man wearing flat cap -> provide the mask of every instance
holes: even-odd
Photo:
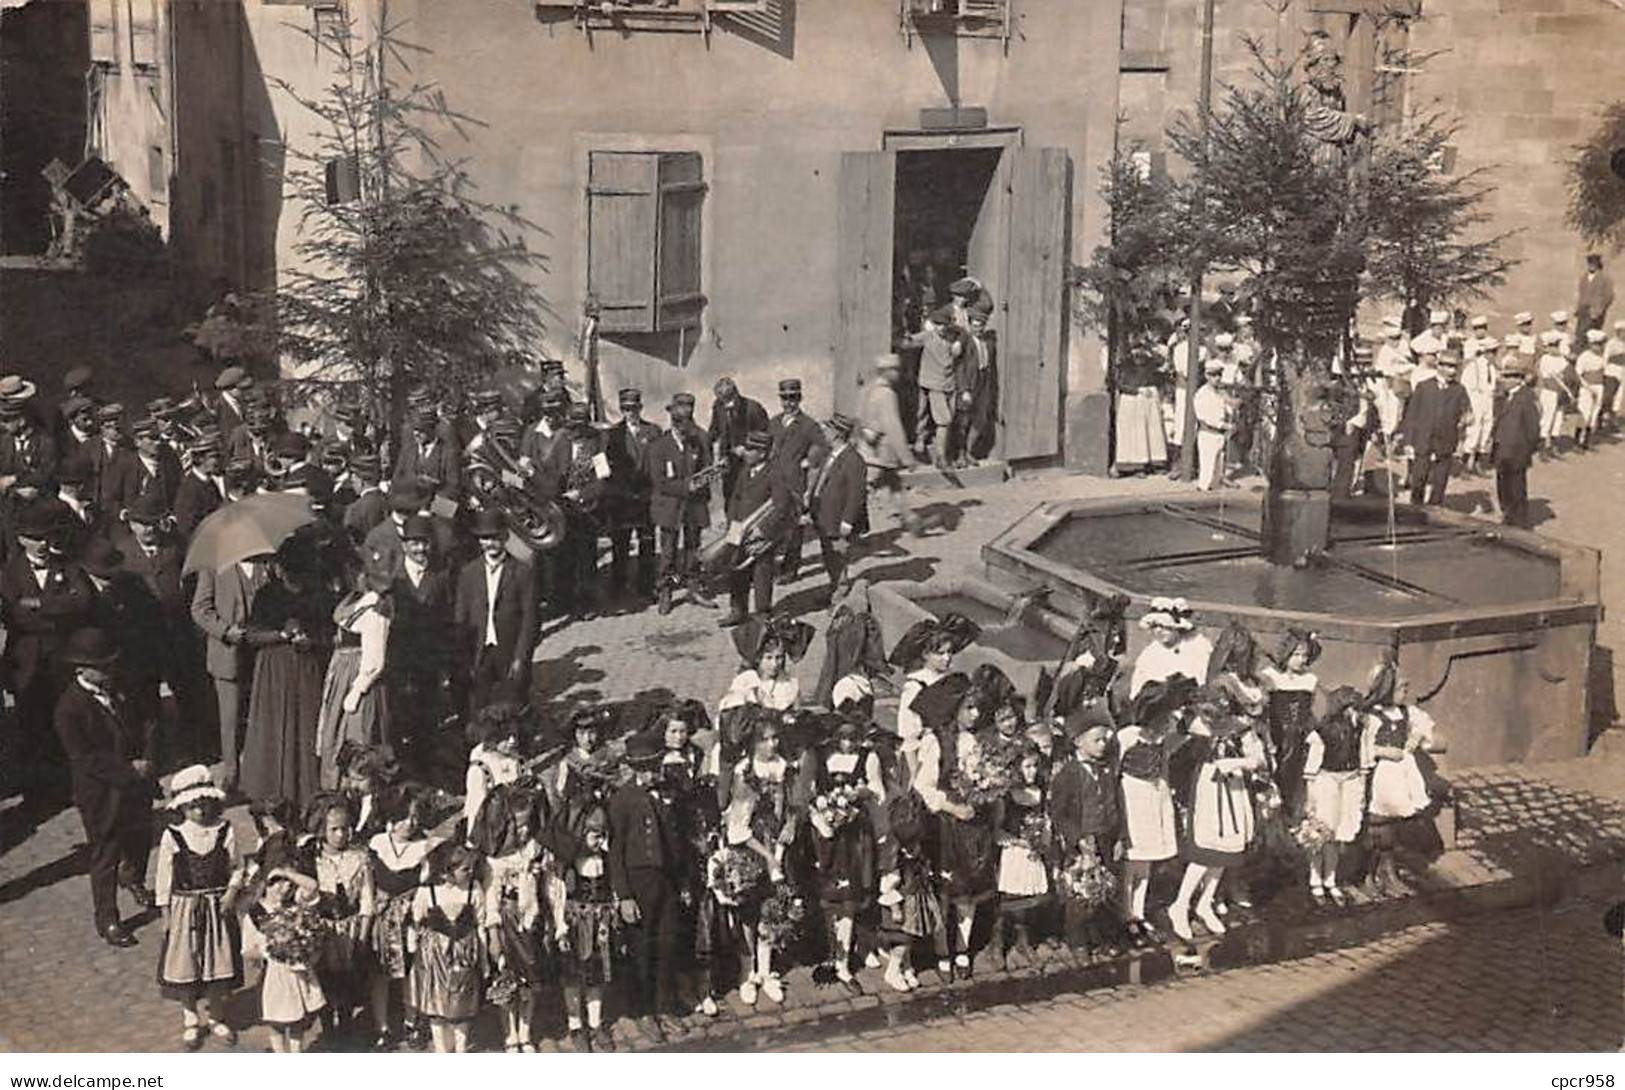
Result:
[[[190,466],[177,486],[173,511],[177,535],[183,540],[188,540],[201,522],[226,502],[226,489],[223,472],[223,459],[219,436],[217,432],[202,432],[189,443]]]
[[[178,459],[162,442],[157,422],[150,417],[144,417],[132,423],[131,430],[134,450],[121,450],[103,476],[101,500],[109,516],[117,518],[140,496],[150,491],[156,493],[166,507],[172,506],[182,474]]]
[[[24,505],[16,512],[14,530],[19,547],[0,570],[0,599],[4,603],[7,638],[4,652],[11,690],[16,698],[17,721],[25,734],[24,802],[31,816],[45,817],[66,786],[66,770],[48,724],[60,687],[57,656],[69,634],[90,620],[93,594],[84,573],[66,561],[60,552],[61,529],[52,506],[37,502]]]
[[[732,544],[750,546],[743,532],[749,521],[771,502],[771,513],[756,526],[754,540],[760,549],[752,560],[732,572],[730,579],[730,612],[718,623],[722,627],[732,627],[744,622],[750,614],[748,607],[753,592],[756,615],[765,618],[771,614],[774,586],[775,550],[785,522],[797,517],[797,507],[785,480],[769,460],[772,450],[772,439],[767,433],[757,432],[747,436],[744,448],[745,465],[727,502],[726,512]]]
[[[792,500],[799,506],[785,535],[783,552],[778,575],[780,582],[788,584],[796,579],[802,556],[804,532],[800,516],[807,508],[810,469],[822,460],[824,449],[824,436],[818,425],[802,411],[802,386],[799,378],[786,378],[777,383],[782,412],[771,421],[768,430],[773,444],[770,459],[775,469],[790,490]]]
[[[240,366],[233,365],[225,368],[217,377],[215,383],[215,412],[222,435],[228,436],[247,421],[247,415],[244,396],[247,391],[253,388],[253,381]]]
[[[656,576],[655,535],[650,515],[652,484],[647,471],[648,449],[662,435],[660,428],[642,417],[642,392],[634,387],[619,390],[618,403],[622,417],[604,433],[604,450],[610,469],[606,510],[611,552],[609,583],[611,596],[644,600],[653,594]],[[631,584],[627,582],[631,543],[635,534],[637,545],[637,568]]]
[[[117,894],[121,886],[131,893],[140,909],[150,909],[154,902],[145,885],[152,826],[150,809],[154,791],[153,765],[147,758],[147,736],[114,680],[119,651],[111,635],[98,628],[79,628],[65,642],[62,658],[74,675],[46,716],[54,737],[59,740],[71,770],[72,798],[80,813],[87,839],[94,922],[97,934],[115,948],[135,946],[137,939],[121,924]]]
[[[830,451],[817,471],[811,487],[811,513],[819,538],[823,564],[830,583],[831,601],[840,598],[846,591],[853,550],[869,528],[865,462],[851,441],[855,421],[838,412],[826,424]]]
[[[920,331],[905,338],[902,344],[921,349],[917,378],[919,389],[915,447],[922,461],[929,453],[933,463],[939,467],[945,465],[955,389],[954,382],[958,359],[962,352],[961,331],[951,307],[940,307],[926,316]]]
[[[99,441],[99,429],[96,417],[96,405],[89,398],[76,394],[64,399],[58,406],[61,419],[57,440],[59,457],[64,458],[83,451],[89,458]]]
[[[541,499],[558,504],[565,515],[565,539],[551,552],[553,582],[549,588],[552,611],[583,619],[593,611],[597,595],[597,543],[604,526],[605,506],[610,468],[601,437],[585,402],[572,402],[566,407],[564,435],[554,445],[546,462],[538,465],[535,488]]]
[[[657,535],[659,548],[658,609],[663,616],[672,612],[675,589],[686,581],[689,600],[709,608],[715,604],[706,592],[694,561],[703,529],[708,525],[711,489],[703,479],[697,481],[694,476],[711,465],[711,440],[693,421],[695,399],[691,393],[677,393],[667,405],[670,427],[651,443],[646,454],[645,471],[651,490],[649,513]]]

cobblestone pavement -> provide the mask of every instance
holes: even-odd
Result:
[[[175,1008],[159,999],[153,977],[159,932],[154,921],[141,923],[135,950],[113,951],[92,934],[78,819],[71,811],[55,817],[0,860],[0,1049],[143,1051],[176,1048],[179,1028]],[[1506,876],[1524,851],[1594,862],[1617,854],[1625,837],[1619,802],[1625,788],[1618,764],[1594,759],[1540,767],[1531,773],[1486,769],[1462,790],[1483,802],[1477,810],[1463,799],[1463,853],[1452,853],[1469,883]],[[538,654],[538,686],[544,697],[619,698],[663,690],[714,699],[731,678],[737,658],[713,611],[682,604],[672,615],[642,614],[603,618],[547,634]],[[920,541],[882,531],[859,573],[873,580],[922,581],[944,571],[976,565],[981,545],[1034,505],[1045,500],[1161,492],[1173,487],[1164,479],[1116,481],[1046,472],[1003,485],[933,493],[919,498],[938,529]],[[1237,970],[1283,995],[1300,986],[1307,995],[1344,976],[1343,992],[1373,1004],[1369,967],[1444,966],[1452,988],[1470,966],[1496,966],[1473,971],[1508,1004],[1501,1030],[1521,1034],[1548,1033],[1551,1018],[1531,1020],[1523,991],[1569,997],[1562,975],[1508,957],[1477,957],[1464,934],[1440,924],[1291,967]],[[991,1025],[1034,1024],[1030,1039],[989,1037],[979,1047],[1059,1047],[1094,1039],[1059,1028],[1092,1005],[1168,1002],[1167,996],[1193,995],[1196,1000],[1117,1020],[1144,1026],[1144,1047],[1184,1042],[1181,1047],[1270,1047],[1230,1043],[1223,1030],[1200,1036],[1202,1019],[1258,1004],[1254,986],[1230,987],[1225,976],[1176,981],[1142,997],[1116,990],[1110,997],[1043,1001],[987,1017]],[[1625,478],[1625,446],[1610,446],[1588,456],[1535,467],[1531,489],[1554,513],[1542,530],[1601,548],[1625,537],[1625,507],[1595,501]],[[809,562],[806,576],[780,599],[821,626],[823,575]],[[775,1015],[738,1011],[740,1025],[817,1021],[825,1006],[793,1004]],[[1526,915],[1471,925],[1493,935],[1540,930],[1541,917]],[[1313,1026],[1339,1020],[1324,1010],[1318,1019],[1293,1019],[1283,1012],[1262,1025],[1300,1025],[1302,1046],[1314,1048]],[[927,1005],[887,997],[883,999],[888,1018],[921,1020]],[[921,1038],[883,1047],[950,1047],[942,1030],[923,1026]],[[797,671],[810,688],[821,662],[820,640]],[[1625,618],[1619,582],[1603,582],[1613,618]],[[1440,982],[1417,970],[1409,993],[1430,996]],[[1485,482],[1462,481],[1460,503],[1469,508]],[[1604,624],[1602,643],[1625,646],[1616,620]],[[1564,998],[1569,1015],[1560,1026],[1578,1025],[1584,1003]],[[1577,913],[1577,940],[1596,927],[1593,912]],[[871,994],[846,1002],[853,1009],[876,1007],[883,1001]],[[1599,967],[1565,953],[1560,963],[1595,973]],[[1397,1020],[1415,1048],[1414,1020]],[[1384,1041],[1370,1038],[1353,1044],[1373,1048]],[[253,1034],[241,1047],[259,1047]]]
[[[1581,899],[1553,909],[1524,909],[1456,924],[1436,923],[1413,927],[1355,948],[1218,974],[1191,973],[1150,986],[1123,986],[1076,995],[1060,995],[1040,1005],[1003,1005],[915,1024],[906,1023],[794,1046],[805,1050],[912,1051],[1561,1051],[1618,1050],[1623,1039],[1621,946],[1602,930],[1600,903]]]

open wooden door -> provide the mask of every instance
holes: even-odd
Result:
[[[1002,324],[1002,309],[1005,303],[1006,258],[1010,223],[1009,202],[1012,163],[1018,148],[1005,148],[984,196],[967,249],[966,271],[968,275],[979,278],[995,302],[996,311],[989,323],[997,330]]]
[[[892,350],[892,327],[894,222],[896,176],[895,152],[843,152],[840,169],[837,214],[837,309],[834,336],[834,405],[837,411],[850,412],[856,409],[859,378],[868,374],[875,356]]]
[[[1006,151],[1010,178],[1008,248],[1005,282],[1007,296],[998,342],[1001,418],[996,454],[1005,459],[1045,457],[1060,453],[1062,383],[1065,370],[1065,286],[1069,244],[1071,165],[1067,150],[1059,148],[1013,148]]]

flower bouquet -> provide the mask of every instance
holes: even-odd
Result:
[[[861,789],[848,785],[838,785],[816,796],[811,804],[812,815],[827,831],[826,835],[832,836],[846,825],[860,816],[864,810]]]
[[[1116,875],[1099,857],[1092,844],[1086,841],[1079,849],[1076,856],[1057,876],[1057,884],[1066,898],[1091,908],[1097,908],[1109,903],[1116,895],[1118,885]]]
[[[1306,852],[1314,852],[1333,840],[1333,830],[1316,816],[1308,815],[1298,824],[1292,828],[1292,838]]]
[[[961,755],[951,782],[953,793],[966,804],[978,809],[1002,798],[1019,780],[1020,746],[995,737],[988,739],[969,753]]]
[[[495,1006],[508,1007],[515,1003],[520,993],[519,982],[515,974],[504,968],[493,977],[486,989],[486,999]]]
[[[795,941],[806,921],[807,909],[805,899],[793,891],[788,885],[779,884],[762,907],[758,924],[758,940],[769,943],[774,949],[783,950]]]
[[[1042,856],[1048,851],[1051,838],[1051,830],[1049,818],[1040,808],[1027,813],[1020,824],[1019,837],[1033,852]]]
[[[276,911],[267,919],[263,929],[266,952],[269,958],[294,968],[307,970],[315,968],[324,948],[328,927],[320,914],[312,908],[302,905],[294,905]]]
[[[707,860],[707,885],[721,904],[736,905],[766,878],[766,870],[762,861],[755,853],[744,849],[724,846],[713,852]]]

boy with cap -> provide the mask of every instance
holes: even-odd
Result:
[[[64,399],[59,406],[61,422],[58,438],[58,450],[62,458],[83,451],[89,457],[99,441],[99,429],[96,418],[95,403],[87,397],[76,394]]]
[[[722,482],[722,493],[725,498],[732,494],[734,483],[742,470],[745,438],[752,432],[769,430],[769,415],[759,402],[741,395],[733,378],[724,376],[718,379],[714,387],[715,398],[707,431],[712,448],[712,460],[725,463]]]
[[[778,389],[782,412],[770,422],[768,431],[772,442],[771,460],[777,473],[787,484],[797,508],[785,535],[784,548],[778,576],[781,583],[788,584],[795,580],[801,562],[804,534],[801,517],[807,508],[809,472],[823,458],[824,436],[818,425],[801,410],[802,386],[799,377],[779,380]]]
[[[1534,454],[1541,444],[1542,428],[1541,409],[1534,391],[1528,386],[1529,364],[1522,356],[1509,356],[1503,362],[1502,371],[1507,384],[1507,393],[1497,402],[1492,437],[1492,456],[1496,477],[1497,499],[1504,524],[1525,529],[1530,527],[1527,486],[1527,471]]]
[[[247,422],[248,417],[245,394],[254,387],[253,379],[240,367],[233,365],[225,368],[217,377],[215,383],[216,398],[215,411],[221,433],[228,436],[239,427]]]
[[[773,602],[774,548],[777,528],[796,517],[796,509],[787,483],[768,460],[772,447],[771,437],[763,431],[747,436],[744,448],[744,467],[726,504],[729,540],[735,545],[757,544],[744,540],[744,523],[770,501],[775,511],[758,526],[757,533],[771,535],[751,561],[733,571],[730,578],[730,612],[718,624],[725,628],[741,624],[749,615],[748,605],[752,591],[757,615],[763,618],[770,616]]]
[[[966,334],[955,381],[958,392],[955,405],[956,438],[952,444],[958,464],[965,467],[989,457],[993,449],[1000,416],[1000,394],[994,334],[986,327],[992,311],[991,301],[975,300],[966,309]]]
[[[1493,419],[1494,398],[1499,380],[1495,357],[1500,345],[1498,340],[1487,333],[1488,318],[1481,315],[1473,318],[1471,323],[1474,334],[1465,344],[1466,354],[1461,374],[1461,384],[1468,394],[1473,417],[1464,430],[1460,453],[1464,456],[1466,472],[1476,473],[1482,470],[1482,461],[1488,457]]]
[[[1576,339],[1570,323],[1572,317],[1567,310],[1557,310],[1550,313],[1551,328],[1548,332],[1558,334],[1558,339],[1557,343],[1563,356],[1567,359],[1572,360],[1577,350]]]
[[[915,449],[922,461],[929,452],[932,463],[940,467],[946,465],[948,436],[951,423],[956,363],[963,349],[952,308],[942,307],[928,314],[920,331],[905,338],[903,344],[921,349],[917,380],[919,388]]]
[[[1118,783],[1109,758],[1115,723],[1103,700],[1084,704],[1065,717],[1063,729],[1070,752],[1052,775],[1049,793],[1049,812],[1063,871],[1087,852],[1106,873],[1115,873],[1122,822]],[[1108,901],[1092,907],[1066,898],[1064,935],[1069,943],[1081,942],[1089,954],[1118,944],[1120,928]]]
[[[1409,347],[1414,357],[1436,356],[1447,348],[1448,329],[1450,318],[1449,312],[1442,309],[1434,309],[1429,314],[1429,327],[1411,339]]]
[[[658,427],[642,418],[642,394],[638,388],[624,388],[617,395],[622,417],[604,433],[604,449],[610,470],[607,510],[611,553],[610,582],[612,595],[645,599],[653,592],[656,575],[655,536],[650,513],[652,483],[647,471],[648,448],[663,434]],[[632,539],[635,534],[637,543],[637,567],[635,580],[629,587],[626,582]]]
[[[811,514],[819,536],[823,564],[830,581],[830,598],[832,602],[845,595],[853,548],[869,527],[866,490],[866,466],[851,440],[855,421],[838,412],[827,423],[829,451],[811,486]]]
[[[659,541],[658,608],[662,616],[671,613],[673,594],[680,581],[686,581],[690,600],[709,608],[715,604],[705,592],[694,561],[702,530],[708,525],[711,488],[703,480],[696,482],[695,475],[711,465],[710,438],[693,423],[695,400],[691,393],[675,393],[667,407],[671,427],[652,441],[646,451],[644,473],[651,487],[649,513]]]
[[[1577,441],[1580,449],[1589,449],[1590,442],[1600,423],[1600,416],[1604,401],[1604,373],[1606,362],[1603,354],[1607,336],[1601,328],[1591,328],[1584,334],[1586,345],[1575,360],[1574,368],[1578,384],[1577,408],[1581,418]]]

